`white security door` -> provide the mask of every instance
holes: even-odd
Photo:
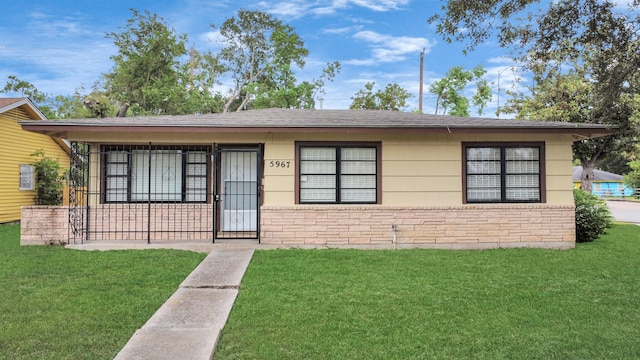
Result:
[[[225,150],[220,153],[221,158],[220,167],[220,192],[219,196],[221,213],[220,212],[221,230],[224,232],[253,232],[257,231],[258,216],[258,155],[256,151],[241,151]]]

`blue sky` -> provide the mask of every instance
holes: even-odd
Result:
[[[506,100],[505,89],[511,86],[514,76],[510,60],[502,56],[505,52],[493,43],[484,44],[465,57],[462,53],[462,44],[448,44],[435,34],[434,26],[427,23],[427,18],[441,7],[443,2],[436,0],[347,0],[219,1],[188,0],[184,1],[64,1],[34,0],[29,2],[17,1],[5,3],[0,18],[0,88],[11,74],[33,84],[41,91],[53,95],[69,95],[82,86],[89,90],[102,74],[109,71],[113,65],[109,57],[117,52],[112,40],[105,37],[106,32],[120,32],[131,15],[129,8],[149,11],[163,17],[176,32],[188,34],[189,41],[196,49],[217,51],[216,31],[209,24],[220,25],[226,19],[235,15],[238,9],[257,10],[268,12],[294,27],[303,40],[309,52],[306,65],[298,74],[298,80],[310,80],[318,76],[327,62],[340,61],[342,70],[332,83],[327,84],[322,105],[323,109],[347,109],[351,102],[351,97],[369,81],[375,81],[378,89],[394,81],[414,94],[407,111],[418,109],[419,71],[420,52],[424,49],[424,91],[423,112],[433,113],[436,99],[427,92],[429,85],[443,76],[449,68],[459,65],[469,69],[480,64],[487,70],[486,78],[492,85],[494,97],[484,113],[485,117],[494,117],[498,99],[498,76],[500,72],[501,104]],[[225,91],[224,83],[219,90]]]

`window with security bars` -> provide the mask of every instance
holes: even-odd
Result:
[[[365,204],[378,202],[378,174],[379,170],[378,145],[326,145],[309,145],[299,146],[298,155],[299,176],[298,180],[299,196],[299,203]]]
[[[163,147],[155,146],[151,148],[128,146],[103,146],[104,202],[207,202],[207,187],[209,176],[208,148],[200,147],[177,146]]]
[[[466,202],[471,203],[506,202],[542,202],[542,177],[543,145],[526,146],[520,145],[497,145],[485,146],[464,144],[464,150],[465,164],[464,171]]]

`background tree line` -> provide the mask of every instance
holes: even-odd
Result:
[[[2,93],[19,93],[32,99],[49,119],[70,118],[202,113],[223,112],[266,107],[311,108],[315,106],[316,95],[324,91],[325,82],[333,80],[340,70],[338,61],[328,63],[317,77],[310,81],[298,81],[294,70],[303,68],[309,53],[294,28],[265,12],[239,10],[236,16],[226,20],[218,27],[212,23],[211,27],[219,31],[222,45],[219,53],[203,52],[187,47],[189,41],[187,35],[178,33],[162,18],[149,12],[131,9],[132,16],[119,31],[106,33],[106,37],[112,39],[118,51],[109,58],[113,61],[113,68],[101,77],[88,92],[83,88],[76,89],[73,95],[50,96],[40,92],[34,85],[10,75]],[[228,92],[214,91],[215,86],[220,85],[223,79],[232,84]]]
[[[317,95],[323,93],[325,83],[332,81],[340,71],[340,64],[336,61],[328,63],[318,76],[310,81],[298,81],[295,71],[303,68],[309,52],[293,27],[264,12],[239,10],[236,16],[225,20],[219,27],[212,23],[211,28],[219,30],[221,47],[218,53],[204,52],[186,46],[189,42],[187,35],[178,33],[162,18],[150,12],[130,9],[132,16],[120,30],[104,34],[116,45],[117,53],[109,57],[113,62],[113,68],[97,80],[90,90],[79,88],[71,95],[52,96],[39,92],[34,85],[10,75],[2,93],[17,93],[30,97],[49,119],[71,118],[226,112],[269,107],[294,108],[314,108]],[[486,72],[480,67],[468,72],[457,66],[435,85],[438,90],[431,90],[438,98],[443,114],[449,109],[450,114],[468,116],[469,101],[459,93],[473,78],[478,79]],[[352,97],[351,109],[407,110],[407,99],[414,95],[396,83],[387,84],[384,90],[374,91],[375,82],[369,82]],[[473,97],[473,105],[482,108],[490,98],[490,90],[485,82],[485,97]],[[225,92],[213,90],[223,82],[231,88]]]
[[[610,169],[623,174],[628,171],[630,161],[637,161],[637,149],[640,127],[640,1],[622,3],[608,0],[559,0],[550,2],[537,0],[503,0],[471,1],[445,0],[441,11],[428,19],[447,42],[465,42],[467,52],[488,41],[497,42],[523,70],[532,74],[533,83],[525,92],[511,91],[507,105],[498,111],[515,114],[515,118],[602,124],[609,124],[619,129],[614,136],[575,141],[573,148],[574,158],[583,167],[582,188],[590,192],[595,165],[624,164],[626,168]]]
[[[593,171],[597,164],[606,170],[624,174],[631,170],[630,160],[636,161],[640,122],[640,1],[629,2],[626,9],[612,0],[561,0],[550,2],[538,0],[505,0],[473,1],[443,0],[442,9],[428,19],[446,41],[466,43],[465,53],[489,40],[500,44],[522,71],[529,72],[533,81],[526,91],[508,91],[509,101],[497,111],[523,119],[609,124],[619,128],[615,136],[575,141],[573,150],[576,160],[583,168],[583,188],[590,190]],[[308,52],[294,28],[267,13],[242,10],[218,26],[210,25],[220,33],[222,46],[217,54],[187,48],[188,38],[169,27],[165,20],[151,13],[132,9],[132,16],[120,31],[105,34],[117,45],[118,53],[110,57],[115,65],[88,91],[78,88],[73,95],[52,97],[41,93],[31,84],[10,76],[2,92],[15,92],[31,97],[48,118],[57,118],[224,112],[267,107],[314,108],[317,95],[323,92],[325,83],[333,80],[340,70],[339,62],[330,62],[312,81],[297,81],[296,70],[304,67]],[[436,96],[436,113],[468,116],[470,104],[481,114],[491,95],[490,86],[483,78],[485,71],[480,67],[468,70],[453,66],[445,77],[433,83],[428,91]],[[384,90],[374,90],[375,82],[368,82],[352,98],[351,108],[405,110],[410,93],[395,83],[387,84]],[[227,92],[212,91],[223,79],[232,84]],[[469,98],[461,94],[473,81],[477,91]]]

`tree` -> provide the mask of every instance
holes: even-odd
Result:
[[[5,86],[0,93],[18,93],[22,96],[27,96],[37,105],[39,110],[49,119],[81,118],[100,117],[105,117],[113,108],[106,96],[97,90],[88,95],[83,95],[84,88],[80,87],[75,90],[73,95],[57,95],[53,97],[41,92],[32,84],[26,81],[19,80],[16,76],[10,75]]]
[[[273,89],[275,84],[285,85],[284,89],[291,89],[293,83],[290,78],[292,75],[291,68],[294,64],[301,68],[305,65],[304,59],[309,54],[302,41],[291,26],[283,24],[280,20],[267,13],[256,11],[239,10],[236,17],[230,18],[224,21],[219,30],[223,41],[223,47],[220,54],[220,62],[230,74],[234,84],[227,100],[223,107],[223,112],[227,112],[233,107],[238,111],[244,109],[248,103],[255,99],[256,93],[260,92],[264,94],[268,89]],[[271,84],[261,80],[272,80]]]
[[[8,79],[4,87],[0,92],[5,94],[16,93],[20,94],[21,97],[28,97],[47,118],[54,119],[56,118],[54,109],[47,103],[49,96],[45,93],[39,91],[32,83],[18,79],[15,75],[9,75],[7,79]]]
[[[388,83],[383,91],[379,90],[374,93],[375,82],[368,82],[364,85],[364,89],[360,89],[351,99],[353,100],[350,109],[390,110],[395,111],[399,111],[404,109],[407,107],[406,100],[413,95],[396,83]]]
[[[633,189],[640,189],[640,159],[635,159],[629,163],[631,170],[629,173],[624,176],[624,183],[629,187]],[[636,196],[638,195],[636,192]]]
[[[475,79],[477,89],[475,93],[472,97],[472,105],[478,109],[478,114],[482,115],[484,108],[492,97],[491,90],[486,80],[481,77],[487,72],[480,65],[471,70],[465,70],[460,66],[455,66],[448,71],[444,78],[434,82],[429,88],[429,92],[436,95],[436,105],[435,114],[438,114],[440,106],[442,106],[442,115],[446,114],[448,109],[450,109],[449,114],[459,116],[469,116],[469,99],[460,93]]]
[[[46,94],[41,92],[32,84],[26,81],[20,80],[14,75],[9,75],[6,83],[4,87],[0,92],[1,93],[19,93],[23,97],[27,97],[31,99],[34,103],[41,103],[45,102],[47,98]]]
[[[538,0],[513,0],[469,1],[448,0],[443,8],[444,13],[432,16],[429,21],[437,24],[437,31],[448,41],[462,41],[467,43],[467,50],[472,50],[479,44],[495,36],[499,44],[510,51],[512,57],[534,73],[535,87],[533,92],[520,97],[519,101],[530,102],[517,110],[527,109],[520,117],[533,117],[544,120],[557,120],[587,123],[610,124],[619,128],[614,136],[578,141],[574,143],[574,157],[579,159],[584,170],[582,180],[583,189],[590,191],[592,183],[592,172],[598,160],[607,153],[627,150],[638,141],[638,122],[632,120],[632,115],[638,111],[638,95],[640,91],[640,13],[636,11],[624,11],[609,0],[561,0],[552,2],[545,11],[537,11]],[[640,2],[634,1],[628,5],[630,10],[640,10]],[[558,85],[564,90],[555,89]]]
[[[129,111],[136,115],[159,114],[178,114],[182,112],[182,99],[186,98],[187,85],[184,81],[189,78],[179,60],[187,54],[185,43],[188,37],[183,34],[177,34],[165,23],[164,19],[147,11],[141,13],[134,9],[130,9],[134,18],[129,19],[124,29],[120,33],[113,32],[107,33],[105,37],[113,39],[119,53],[110,57],[115,62],[112,71],[104,75],[106,94],[119,105],[126,104],[130,105]]]
[[[311,109],[315,108],[315,96],[319,93],[323,93],[325,81],[332,81],[335,76],[340,70],[340,65],[337,61],[329,64],[324,68],[320,77],[311,81],[305,81],[298,83],[294,73],[289,65],[284,65],[278,70],[270,67],[263,78],[259,82],[255,84],[255,99],[251,105],[253,109],[274,107],[281,108],[300,108]]]

